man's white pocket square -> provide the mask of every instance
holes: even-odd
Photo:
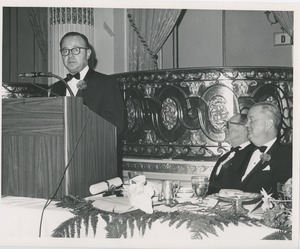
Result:
[[[269,171],[270,170],[270,166],[269,165],[265,167],[262,171]]]

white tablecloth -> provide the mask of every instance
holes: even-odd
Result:
[[[39,237],[39,233],[40,221],[43,207],[47,201],[44,199],[39,199],[23,197],[6,197],[1,199],[1,229],[0,236],[5,237]],[[61,224],[61,222],[75,216],[66,209],[59,208],[55,207],[54,203],[51,203],[45,210],[43,219],[42,224],[42,237],[49,237],[54,229]]]
[[[54,201],[49,205],[45,211],[42,224],[41,235],[42,238],[38,238],[41,214],[46,199],[37,199],[22,197],[3,197],[1,201],[0,245],[21,246],[31,245],[38,246],[52,246],[79,248],[95,247],[98,248],[196,248],[228,248],[232,249],[249,248],[286,248],[296,248],[297,241],[264,241],[260,239],[270,234],[276,230],[263,226],[259,227],[255,226],[250,227],[242,224],[236,226],[232,224],[226,227],[224,231],[217,229],[218,237],[214,235],[210,235],[201,240],[191,240],[191,234],[183,224],[178,230],[175,226],[169,227],[167,223],[162,223],[158,221],[152,224],[152,228],[147,230],[143,237],[135,230],[133,239],[106,239],[106,231],[104,228],[106,224],[100,216],[97,228],[96,238],[94,237],[91,228],[87,238],[73,239],[52,238],[51,235],[54,229],[58,227],[62,222],[74,216],[66,209],[56,207]],[[81,236],[85,234],[83,226]]]
[[[5,237],[29,237],[38,238],[39,234],[40,220],[43,207],[46,201],[45,199],[38,199],[22,197],[6,197],[1,199],[1,227],[0,236]],[[254,226],[250,227],[242,224],[238,226],[231,224],[223,231],[217,228],[218,238],[214,235],[209,235],[209,237],[204,237],[204,239],[229,239],[244,238],[248,240],[259,240],[265,236],[270,234],[275,230],[264,226],[260,227]],[[66,209],[56,207],[54,201],[45,209],[42,225],[41,234],[42,238],[47,238],[51,237],[52,231],[56,228],[64,221],[74,216],[73,214]],[[159,238],[164,239],[190,239],[191,235],[184,225],[177,229],[175,226],[169,227],[168,222],[164,223],[157,221],[152,226],[151,230],[147,229],[143,239]],[[99,238],[105,238],[106,232],[104,229],[106,223],[100,217],[97,228],[97,232],[96,236]],[[135,232],[133,238],[141,238],[139,233]],[[90,228],[89,238],[94,237]],[[80,234],[84,236],[84,229]]]

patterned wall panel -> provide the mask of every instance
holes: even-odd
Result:
[[[161,160],[165,159],[193,161],[214,161],[228,149],[228,144],[224,143],[224,133],[223,128],[226,121],[233,115],[237,113],[246,113],[248,109],[253,103],[261,101],[268,101],[276,103],[283,113],[283,126],[280,133],[282,142],[287,143],[292,142],[293,78],[293,68],[279,67],[235,67],[233,68],[200,68],[178,69],[132,72],[115,75],[124,94],[124,102],[127,126],[123,145],[124,158],[131,158],[156,159]],[[126,170],[131,167],[128,161],[123,165]]]
[[[269,101],[278,105],[283,115],[283,124],[280,134],[283,143],[292,143],[293,99],[293,69],[286,67],[242,67],[212,68],[193,68],[132,72],[117,74],[115,76],[123,93],[124,99],[125,118],[126,126],[123,149],[123,170],[130,170],[179,173],[199,172],[198,163],[207,170],[207,164],[210,169],[214,162],[224,153],[228,150],[228,144],[224,142],[224,136],[223,127],[226,121],[233,115],[240,112],[244,114],[253,103],[261,101]],[[47,96],[47,90],[28,84],[16,85],[4,84],[2,88],[2,98],[15,98]],[[184,165],[177,166],[180,161],[184,161]]]

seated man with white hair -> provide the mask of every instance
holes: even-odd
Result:
[[[268,194],[272,193],[272,197],[277,198],[277,183],[285,183],[288,179],[292,177],[292,146],[281,144],[278,138],[278,133],[280,129],[282,118],[279,108],[274,104],[267,102],[260,102],[253,105],[249,110],[247,116],[248,121],[246,125],[249,139],[255,146],[253,151],[243,163],[237,172],[237,176],[232,176],[238,178],[237,188],[246,192],[254,192],[259,193],[263,188]]]

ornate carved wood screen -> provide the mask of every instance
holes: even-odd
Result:
[[[145,172],[158,172],[183,174],[209,174],[212,164],[228,149],[228,144],[224,143],[224,133],[223,128],[226,121],[233,115],[240,112],[244,114],[253,103],[261,101],[268,101],[276,103],[282,112],[283,116],[283,124],[280,134],[283,143],[292,143],[293,69],[284,67],[223,67],[221,68],[195,68],[132,72],[115,75],[124,94],[124,102],[127,124],[124,141],[123,152],[123,170],[139,170]]]
[[[226,120],[236,113],[245,112],[254,103],[260,101],[270,101],[276,103],[282,111],[283,117],[283,124],[280,134],[283,143],[292,143],[293,95],[293,69],[286,67],[237,67],[211,68],[196,68],[161,70],[124,73],[115,75],[124,95],[124,100],[126,128],[123,149],[123,173],[126,178],[126,171],[143,171],[150,178],[178,178],[189,181],[192,174],[210,174],[211,168],[215,162],[228,148],[228,144],[223,142],[224,136],[223,127]],[[47,92],[29,84],[16,85],[4,84],[2,90],[7,90],[2,96],[8,98],[47,96]]]

